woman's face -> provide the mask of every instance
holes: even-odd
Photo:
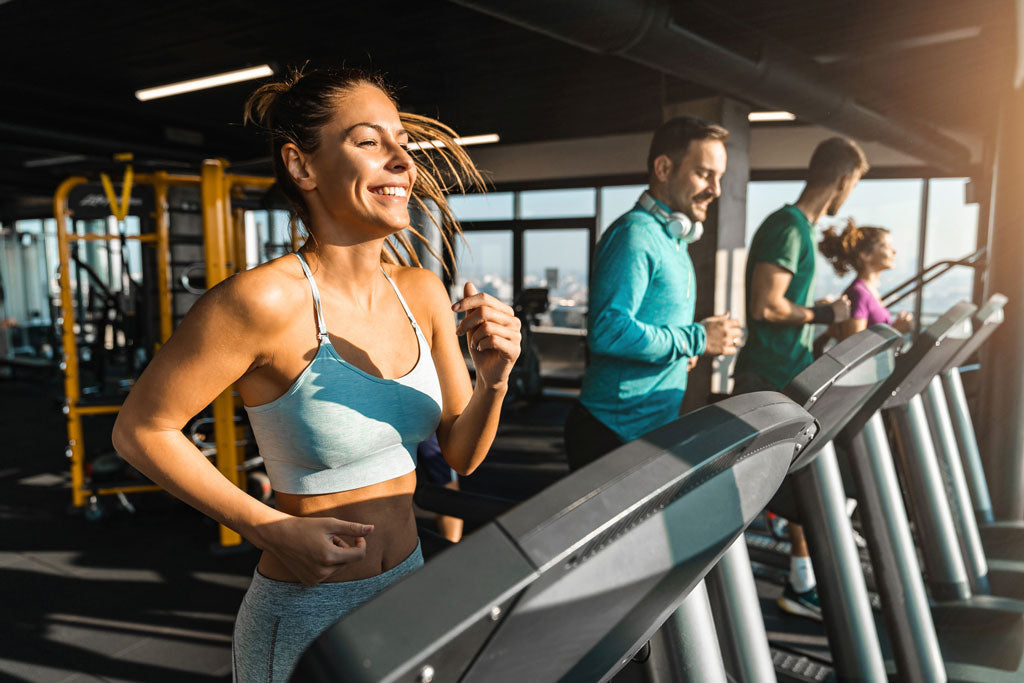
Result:
[[[891,234],[886,232],[881,237],[875,244],[871,251],[867,252],[863,257],[863,261],[866,269],[875,272],[879,272],[893,268],[896,254]]]
[[[373,85],[361,84],[339,98],[335,116],[321,131],[320,147],[309,157],[309,166],[315,180],[314,196],[306,195],[312,217],[315,223],[319,213],[326,212],[328,220],[347,227],[364,228],[389,234],[409,227],[408,198],[416,176],[416,168],[405,147],[408,143],[408,134],[404,129],[395,106],[386,94]]]

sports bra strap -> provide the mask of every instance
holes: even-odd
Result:
[[[321,343],[329,340],[329,338],[321,309],[321,302],[317,286],[305,259],[303,255],[298,252],[294,252],[299,260],[306,277],[309,281],[311,288],[313,297],[318,329],[318,338]]]
[[[392,279],[388,275],[381,266],[381,271],[394,290],[408,318],[415,329],[419,329],[418,325],[404,298]]]

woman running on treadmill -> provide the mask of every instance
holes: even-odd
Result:
[[[519,322],[510,307],[466,284],[463,298],[453,305],[441,280],[426,269],[405,265],[418,262],[408,236],[420,237],[410,226],[408,206],[433,201],[443,215],[440,226],[449,252],[459,227],[442,194],[448,186],[482,185],[482,179],[449,128],[427,118],[398,112],[393,94],[380,78],[352,69],[301,71],[257,89],[247,104],[245,117],[268,133],[277,182],[310,234],[302,249],[229,278],[203,295],[143,373],[123,406],[114,429],[115,447],[122,456],[165,489],[264,550],[234,626],[233,668],[236,681],[287,681],[302,651],[335,620],[423,564],[412,507],[416,445],[436,432],[444,458],[459,473],[466,476],[481,464],[493,440],[509,375],[520,349]],[[180,432],[185,423],[233,383],[242,398],[276,495],[275,510],[232,485]],[[473,386],[457,341],[464,333],[478,374]],[[415,141],[432,148],[413,159],[407,147]],[[457,328],[453,311],[466,314]]]
[[[841,234],[831,227],[824,231],[819,247],[820,252],[830,261],[838,275],[842,276],[851,271],[856,272],[857,276],[844,293],[851,302],[850,319],[832,326],[829,334],[840,341],[878,323],[890,324],[903,334],[911,331],[913,324],[913,315],[902,311],[894,319],[888,310],[882,305],[878,288],[881,272],[893,268],[896,252],[889,230],[879,227],[859,227],[851,220]]]

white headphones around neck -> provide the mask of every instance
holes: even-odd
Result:
[[[671,235],[685,243],[690,244],[699,240],[703,234],[703,226],[701,222],[694,222],[682,212],[669,212],[662,208],[658,203],[646,190],[638,200],[639,206],[663,223]]]

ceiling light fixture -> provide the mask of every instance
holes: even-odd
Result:
[[[170,84],[136,91],[135,96],[141,101],[145,101],[244,81],[271,76],[275,72],[268,64],[263,65]]]
[[[41,168],[51,166],[68,164],[81,162],[87,159],[86,155],[76,154],[69,154],[59,156],[27,160],[22,164],[26,168]]]
[[[794,114],[786,111],[757,111],[748,113],[748,122],[768,122],[793,121],[797,118]]]
[[[485,134],[479,135],[460,137],[455,138],[455,143],[461,146],[466,146],[495,143],[499,142],[500,138],[498,134]],[[441,140],[430,140],[432,141],[414,142],[409,144],[407,149],[414,150],[426,149],[445,146]]]

